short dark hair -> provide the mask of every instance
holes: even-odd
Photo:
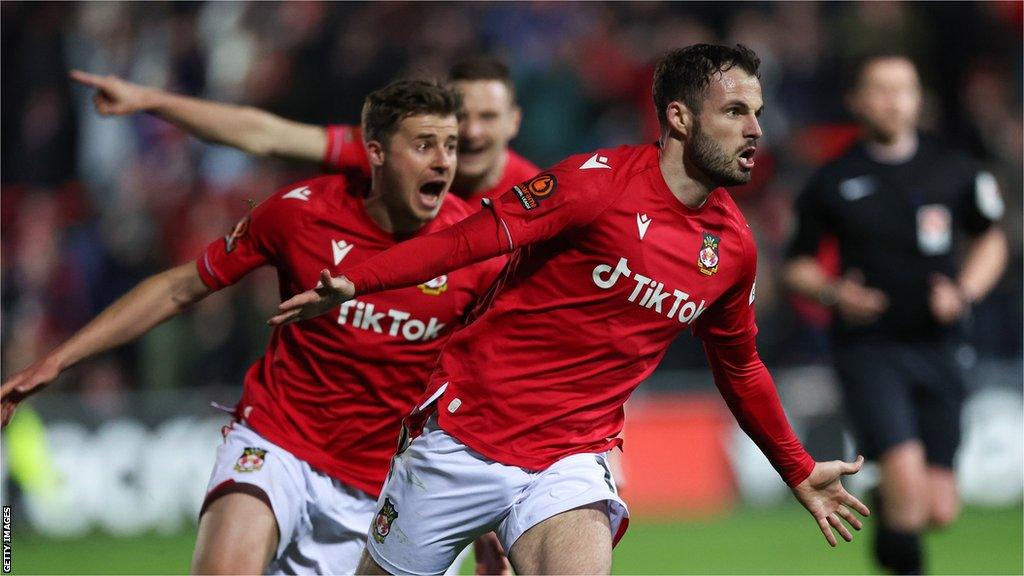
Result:
[[[667,123],[666,108],[670,102],[680,100],[695,113],[699,113],[704,95],[710,84],[712,76],[738,67],[753,76],[760,77],[758,71],[760,60],[754,51],[740,44],[733,47],[704,44],[696,44],[670,52],[660,60],[654,73],[653,88],[653,97],[659,121],[663,125]]]
[[[492,55],[478,54],[466,57],[454,63],[449,70],[449,81],[497,81],[503,83],[509,92],[511,102],[515,103],[515,91],[508,66],[500,59]]]
[[[418,80],[397,80],[369,94],[365,99],[361,117],[364,142],[375,140],[386,143],[397,129],[397,125],[405,118],[416,115],[434,115],[441,116],[458,115],[462,107],[462,98],[458,92],[437,82]]]
[[[913,58],[908,53],[897,50],[887,49],[876,49],[878,50],[868,51],[858,55],[849,60],[845,67],[845,71],[843,75],[845,92],[850,93],[855,92],[860,86],[864,73],[868,67],[881,60],[897,59],[909,61],[916,70],[920,70]]]

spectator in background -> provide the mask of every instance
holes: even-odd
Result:
[[[999,280],[1006,262],[1006,240],[996,224],[1004,209],[994,178],[962,154],[917,131],[922,99],[917,70],[909,58],[898,55],[869,56],[857,68],[847,103],[862,125],[863,140],[844,156],[817,171],[797,203],[798,223],[784,277],[794,291],[836,308],[834,358],[845,396],[846,407],[862,453],[880,463],[881,475],[875,508],[880,513],[875,545],[876,561],[897,574],[916,574],[924,568],[919,535],[929,527],[949,525],[958,515],[958,499],[952,465],[959,438],[960,412],[965,390],[957,361],[958,325]],[[835,235],[841,255],[842,278],[829,278],[814,258],[823,236]],[[961,247],[960,232],[969,236]],[[964,247],[964,260],[955,258]]]

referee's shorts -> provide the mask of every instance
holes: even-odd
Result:
[[[965,393],[962,371],[956,360],[956,344],[951,342],[906,343],[902,341],[840,344],[835,351],[835,361],[845,401],[846,410],[861,452],[870,460],[876,460],[889,449],[908,440],[917,439],[923,443],[929,464],[950,468],[961,436],[960,415]]]

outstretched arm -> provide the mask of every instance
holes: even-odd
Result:
[[[850,507],[866,517],[869,513],[868,508],[843,488],[840,479],[842,475],[855,473],[861,468],[863,457],[852,463],[837,461],[816,463],[804,449],[791,428],[780,403],[772,378],[757,353],[754,336],[741,342],[727,344],[705,341],[705,349],[717,386],[742,429],[752,438],[790,487],[796,497],[814,517],[829,544],[835,546],[837,541],[829,526],[835,528],[846,541],[852,541],[852,535],[840,519],[846,520],[856,531],[862,527],[860,520],[851,512]]]
[[[323,269],[318,287],[293,297],[279,305],[278,314],[269,320],[270,325],[279,325],[318,316],[361,294],[412,286],[471,264],[495,257],[512,249],[510,243],[501,237],[500,226],[491,210],[482,210],[451,227],[435,233],[403,242],[363,262],[346,272],[344,276],[332,278],[328,270]]]
[[[42,358],[4,382],[0,391],[0,404],[2,408],[2,425],[6,426],[20,402],[32,394],[39,391],[55,379],[62,372],[84,359],[131,341],[205,297],[210,291],[200,278],[194,261],[149,277],[111,305],[64,343]]]
[[[103,115],[126,115],[138,112],[147,112],[171,122],[189,133],[207,141],[236,148],[253,155],[272,156],[311,162],[323,162],[327,148],[327,133],[324,127],[291,121],[253,107],[226,104],[179,95],[132,83],[113,75],[101,76],[75,70],[70,73],[71,80],[96,89],[94,100],[97,111]]]

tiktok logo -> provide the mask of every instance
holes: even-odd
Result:
[[[592,278],[595,285],[604,290],[611,289],[622,276],[635,282],[635,287],[627,298],[628,301],[644,308],[649,309],[669,318],[675,318],[682,323],[693,323],[706,309],[706,302],[702,299],[699,304],[691,301],[688,293],[675,289],[667,290],[664,283],[630,270],[627,258],[623,257],[617,263],[614,268],[610,265],[600,264],[593,269]]]

